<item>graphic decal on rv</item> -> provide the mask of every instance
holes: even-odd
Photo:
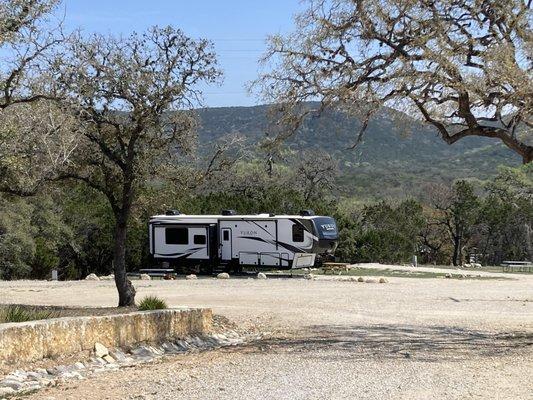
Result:
[[[248,221],[248,222],[253,224],[257,226],[264,231],[270,235],[270,236],[274,237],[274,235],[269,231],[259,224],[257,222],[253,221]]]
[[[193,248],[188,251],[184,253],[157,253],[154,255],[165,257],[169,257],[184,258],[189,256],[203,249],[205,249],[205,247],[200,247],[198,248]]]
[[[241,236],[238,237],[241,238],[259,241],[270,244],[276,244],[284,248],[293,252],[296,252],[307,253],[308,251],[293,245],[288,244],[280,241],[273,240],[269,241],[259,237]]]
[[[290,221],[300,226],[304,229],[304,231],[308,232],[311,236],[313,240],[318,241],[318,237],[313,234],[309,229],[307,226],[297,219],[295,219],[291,218]]]

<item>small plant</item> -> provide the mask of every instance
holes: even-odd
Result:
[[[140,302],[137,308],[141,311],[158,310],[162,309],[166,309],[168,308],[166,302],[156,296],[145,296]]]
[[[24,322],[29,321],[48,319],[52,318],[56,318],[60,316],[59,312],[55,311],[39,309],[35,307],[31,307],[16,305],[11,305],[3,309],[0,309],[0,323]]]

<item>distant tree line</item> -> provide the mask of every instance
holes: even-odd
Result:
[[[336,198],[328,185],[314,184],[318,178],[309,171],[309,162],[297,159],[293,164],[277,165],[270,175],[264,164],[259,162],[241,162],[182,192],[172,182],[155,182],[139,194],[139,201],[132,212],[126,246],[125,263],[129,272],[150,265],[147,223],[149,216],[173,208],[185,213],[218,213],[221,208],[232,208],[244,213],[270,212],[277,213],[297,213],[300,209],[313,208],[317,213],[335,216],[340,230],[340,243],[336,255],[341,261],[356,262],[408,263],[417,254],[420,263],[449,264],[459,265],[469,262],[468,255],[476,255],[477,261],[485,265],[498,265],[505,259],[532,260],[533,194],[533,165],[502,169],[499,175],[487,183],[482,193],[475,193],[472,185],[464,180],[448,185],[426,186],[423,198],[362,203],[356,198]],[[69,185],[56,186],[27,199],[3,194],[0,203],[0,279],[34,278],[41,279],[49,278],[52,269],[59,269],[61,279],[80,279],[90,273],[111,274],[114,250],[114,216],[112,208],[100,192],[72,181]],[[332,178],[334,162],[321,179],[326,181]],[[316,155],[306,154],[313,159]]]

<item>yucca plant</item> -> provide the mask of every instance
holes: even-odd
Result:
[[[145,296],[140,302],[137,308],[141,311],[157,310],[164,309],[168,308],[166,302],[156,296]]]
[[[0,309],[0,323],[22,322],[47,319],[60,317],[60,313],[56,311],[39,309],[35,307],[22,306],[18,305],[10,305],[3,309]]]

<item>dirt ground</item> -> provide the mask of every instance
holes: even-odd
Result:
[[[211,307],[214,312],[228,317],[244,328],[254,327],[270,334],[268,339],[242,347],[173,357],[154,364],[105,374],[86,381],[70,382],[28,396],[33,399],[258,399],[429,399],[463,399],[468,398],[533,399],[533,276],[513,275],[513,280],[468,280],[393,278],[386,284],[352,282],[329,276],[315,280],[293,279],[241,279],[219,280],[207,278],[190,281],[134,281],[140,298],[149,294],[160,296],[173,306]],[[117,300],[113,282],[48,282],[20,281],[16,282],[0,282],[0,303],[16,303],[95,307],[113,306]]]

